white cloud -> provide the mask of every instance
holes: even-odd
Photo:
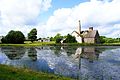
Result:
[[[52,0],[0,0],[0,35],[4,35],[8,33],[7,32],[13,29],[14,30],[18,30],[22,31],[26,35],[33,27],[37,28],[38,32],[38,36],[52,36],[58,33],[60,33],[63,35],[70,33],[74,30],[76,30],[78,25],[78,20],[81,20],[82,24],[82,30],[86,29],[90,26],[92,26],[96,29],[98,29],[101,35],[104,35],[110,37],[118,37],[118,34],[120,34],[119,29],[120,31],[120,8],[119,10],[120,4],[120,0],[91,0],[88,2],[81,3],[71,8],[61,8],[57,10],[54,11],[53,15],[51,15],[45,25],[41,24],[36,21],[38,17],[42,12],[46,11],[52,6],[51,4]],[[34,26],[29,25],[31,24],[35,24]]]
[[[27,28],[29,31],[29,27],[25,27],[25,25],[29,25],[29,22],[31,25],[31,23],[35,24],[33,23],[38,21],[35,21],[41,13],[41,12],[46,11],[51,7],[51,1],[53,0],[0,0],[0,29],[1,35],[3,35],[8,32],[8,31],[12,29],[16,30],[19,29],[24,31],[22,32],[26,32]],[[17,29],[16,27],[17,25]],[[19,26],[21,27],[18,27]]]
[[[76,30],[78,24],[78,20],[80,19],[82,23],[82,29],[86,29],[90,26],[92,26],[96,29],[99,29],[99,31],[101,35],[105,35],[109,37],[117,37],[116,34],[118,34],[120,29],[120,8],[119,10],[120,6],[120,0],[91,0],[88,2],[80,3],[80,4],[75,6],[72,8],[62,8],[55,11],[54,12],[54,13],[48,20],[46,24],[46,25],[43,26],[47,28],[48,35],[55,35],[57,33],[65,34],[70,33],[74,30]],[[117,23],[117,28],[116,26]]]

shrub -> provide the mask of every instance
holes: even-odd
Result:
[[[25,38],[23,33],[20,31],[15,31],[11,30],[5,37],[3,37],[1,41],[3,42],[1,43],[8,43],[19,44],[24,43]]]

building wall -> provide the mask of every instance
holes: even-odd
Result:
[[[84,43],[95,43],[95,38],[84,38]]]
[[[82,39],[77,33],[73,32],[72,35],[73,36],[75,36],[76,40],[78,43],[82,43]]]

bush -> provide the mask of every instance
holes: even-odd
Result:
[[[25,38],[23,33],[20,31],[15,31],[11,30],[5,37],[3,37],[1,41],[3,42],[1,43],[8,43],[19,44],[24,43]]]
[[[69,34],[66,36],[66,38],[63,43],[76,43],[77,42],[74,36],[73,36]]]
[[[60,42],[62,39],[61,38],[57,38],[56,41],[56,43],[60,43]]]

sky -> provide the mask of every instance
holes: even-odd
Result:
[[[82,30],[86,30],[90,27],[92,26],[95,30],[98,30],[100,35],[103,36],[111,37],[113,38],[120,37],[120,0],[0,0],[0,36],[4,36],[11,30],[18,30],[23,32],[26,37],[28,33],[29,33],[31,29],[36,28],[38,32],[38,38],[41,37],[49,37],[54,36],[58,33],[62,34],[60,35],[65,35],[72,32],[73,31],[78,29],[78,21],[81,20],[81,26]]]

